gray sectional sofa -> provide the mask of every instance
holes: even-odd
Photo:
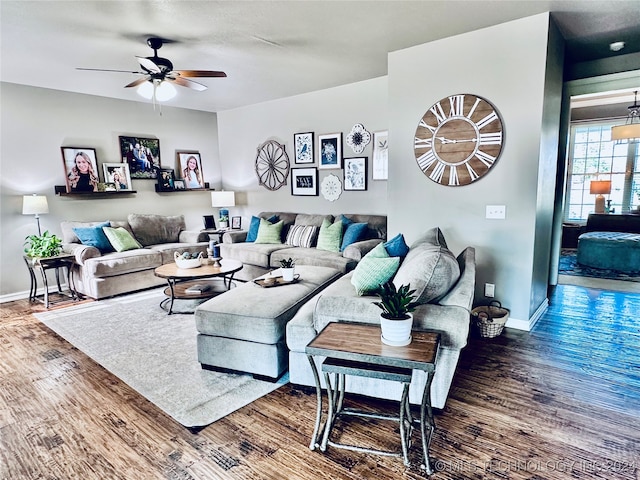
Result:
[[[361,241],[353,243],[340,252],[332,252],[315,248],[294,247],[285,243],[289,228],[293,225],[310,225],[320,227],[325,218],[332,222],[341,216],[325,215],[315,215],[287,212],[261,212],[258,217],[265,219],[276,217],[283,222],[283,228],[281,236],[282,244],[265,244],[246,242],[247,231],[237,232],[231,231],[224,233],[220,247],[222,258],[228,258],[242,261],[245,268],[236,274],[236,279],[246,281],[254,279],[280,266],[280,260],[292,257],[298,265],[308,265],[330,267],[345,273],[354,269],[360,259],[380,242],[386,241],[387,231],[387,217],[382,215],[365,215],[343,214],[354,223],[367,223],[368,227]]]
[[[166,216],[147,214],[129,214],[126,220],[109,221],[111,228],[124,227],[143,247],[119,252],[104,252],[93,246],[82,244],[73,228],[93,227],[104,222],[82,222],[66,221],[61,223],[63,251],[75,255],[75,265],[72,271],[72,279],[77,292],[95,299],[99,299],[137,290],[163,285],[167,281],[154,275],[154,268],[174,261],[174,251],[205,252],[208,245],[208,235],[199,231],[187,231],[184,216]]]

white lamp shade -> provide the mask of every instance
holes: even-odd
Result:
[[[155,83],[155,99],[158,101],[165,101],[174,97],[177,93],[176,89],[171,83],[164,81]],[[138,87],[137,92],[139,95],[147,99],[152,99],[154,96],[154,83],[148,81],[143,83]]]
[[[640,123],[630,123],[623,125],[615,126],[611,128],[611,140],[623,140],[640,139]]]
[[[211,194],[212,207],[218,207],[216,208],[225,207],[230,207],[235,206],[235,192],[231,191],[212,191]]]
[[[32,215],[45,214],[49,213],[47,197],[43,195],[37,195],[27,195],[23,196],[23,204],[22,215]]]

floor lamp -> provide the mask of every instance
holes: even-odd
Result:
[[[33,194],[34,195],[23,195],[23,204],[22,215],[35,215],[37,223],[38,229],[38,235],[41,236],[41,230],[39,216],[41,214],[45,214],[49,213],[47,198],[46,196]]]
[[[590,194],[593,194],[597,195],[595,201],[595,213],[605,213],[605,199],[604,194],[610,194],[611,190],[611,181],[591,181],[590,186]]]

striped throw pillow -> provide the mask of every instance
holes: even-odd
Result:
[[[292,225],[289,230],[285,243],[292,246],[297,247],[311,248],[314,244],[316,240],[319,227],[310,225]]]
[[[260,219],[260,225],[258,231],[257,237],[255,241],[256,244],[281,244],[281,233],[283,226],[284,222],[282,220],[276,223],[272,224],[267,220],[264,219]]]

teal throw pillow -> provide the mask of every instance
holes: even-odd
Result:
[[[380,285],[385,283],[393,277],[399,267],[400,261],[400,257],[389,257],[382,243],[378,245],[362,258],[356,267],[351,278],[351,283],[354,287],[358,295],[363,295],[374,292],[378,289]]]
[[[91,246],[97,248],[102,253],[114,252],[114,249],[103,231],[103,227],[110,227],[110,222],[105,222],[89,227],[74,227],[73,230],[83,245]]]
[[[340,250],[342,235],[343,223],[339,220],[333,223],[331,223],[328,219],[324,219],[319,231],[316,249],[334,252],[339,252]]]
[[[360,241],[365,235],[367,231],[368,227],[368,223],[351,223],[346,229],[344,233],[340,251],[344,251],[345,248],[351,244]]]
[[[280,221],[274,224],[270,223],[269,221],[264,219],[260,219],[260,223],[256,240],[255,241],[256,244],[278,244],[282,243],[281,238],[281,234],[284,222]]]
[[[249,229],[247,235],[245,242],[255,242],[258,232],[260,224],[260,217],[252,216]],[[276,223],[279,219],[278,215],[272,215],[268,220],[271,224]]]
[[[142,245],[123,227],[114,228],[110,227],[103,227],[103,231],[114,249],[118,252],[142,248]]]
[[[389,256],[394,257],[404,257],[409,253],[409,248],[405,241],[403,234],[400,233],[390,240],[383,244]]]

